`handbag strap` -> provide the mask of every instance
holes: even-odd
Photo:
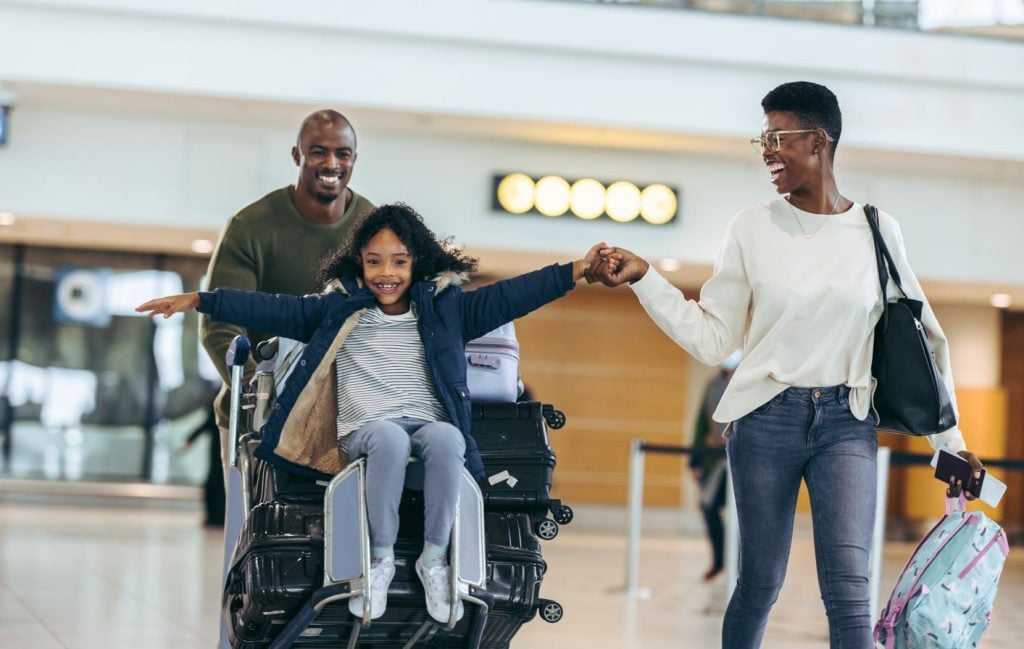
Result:
[[[880,230],[878,212],[875,206],[866,203],[864,209],[867,220],[872,233],[879,279],[882,297],[883,307],[887,299],[887,286],[890,273],[898,289],[903,296],[908,297],[902,285],[898,271],[884,240]],[[880,325],[884,330],[887,326],[888,311],[884,307]]]
[[[875,206],[869,204],[864,207],[866,216],[873,235],[879,272],[879,276],[884,298],[887,281],[890,273],[900,292],[904,297],[908,297],[902,285],[899,273],[885,242],[880,230],[878,211]],[[888,266],[888,273],[885,271]]]

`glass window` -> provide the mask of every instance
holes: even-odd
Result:
[[[14,246],[0,245],[0,362],[7,361],[10,353],[9,340],[12,322],[11,300],[14,275]]]
[[[8,371],[11,366],[10,357],[10,339],[12,334],[13,314],[11,303],[14,278],[14,247],[0,244],[0,476],[6,472],[11,451],[10,439],[8,434],[13,416],[9,403],[5,395],[12,377]]]
[[[199,315],[193,311],[169,319],[163,322],[178,322],[178,326],[162,338],[158,334],[154,349],[155,355],[162,360],[158,364],[161,400],[161,430],[172,448],[183,449],[171,454],[167,463],[167,478],[174,482],[203,483],[209,463],[220,464],[219,441],[212,433],[199,434],[188,444],[189,438],[201,427],[212,407],[212,400],[222,383],[200,343],[198,333]],[[179,279],[181,292],[199,291],[208,265],[207,259],[178,257],[166,259],[163,265],[164,271]]]
[[[210,387],[196,380],[195,315],[153,321],[134,312],[134,306],[148,297],[194,289],[206,261],[187,259],[170,262],[152,255],[31,248],[26,250],[21,298],[12,316],[19,318],[19,338],[7,397],[15,408],[10,471],[14,476],[70,480],[139,479],[163,482],[200,483],[205,475],[207,454],[199,448],[183,449],[194,420],[202,417]]]

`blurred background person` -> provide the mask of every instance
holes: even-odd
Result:
[[[214,403],[217,392],[216,388],[212,388],[203,420],[187,437],[185,443],[185,449],[191,447],[203,433],[209,433],[209,462],[206,478],[203,485],[204,517],[204,527],[223,527],[225,518],[226,497],[222,466],[223,462],[222,457],[219,431],[216,422],[216,412]]]
[[[696,421],[689,465],[693,475],[700,485],[700,508],[704,519],[707,536],[712,550],[712,563],[702,578],[707,581],[720,574],[724,566],[724,525],[721,513],[726,501],[727,465],[724,449],[725,441],[724,433],[726,425],[714,420],[712,416],[732,376],[742,357],[742,352],[738,350],[722,362],[718,371],[706,386]]]

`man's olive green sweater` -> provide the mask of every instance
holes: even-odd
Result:
[[[337,222],[326,225],[313,224],[301,218],[286,187],[272,192],[241,210],[228,221],[216,250],[211,259],[207,275],[208,290],[224,287],[273,293],[302,295],[319,292],[316,279],[321,260],[342,245],[353,222],[375,206],[354,191],[344,214]],[[269,336],[265,332],[247,331],[242,327],[211,321],[208,315],[202,315],[200,321],[200,335],[202,343],[225,383],[216,404],[218,426],[228,427],[228,387],[229,375],[225,361],[225,354],[233,338],[240,334],[248,335],[253,347]],[[250,358],[245,374],[250,377],[255,368],[255,362]]]

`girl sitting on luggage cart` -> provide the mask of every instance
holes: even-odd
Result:
[[[423,585],[428,612],[434,619],[446,624],[450,609],[447,552],[454,519],[459,477],[464,464],[477,480],[484,479],[484,468],[470,431],[471,404],[466,375],[465,343],[563,296],[581,279],[603,244],[595,245],[582,260],[553,265],[473,291],[462,291],[460,284],[478,263],[435,236],[411,207],[400,204],[377,207],[353,227],[345,246],[323,261],[319,278],[326,288],[322,294],[302,297],[227,289],[170,296],[147,301],[135,310],[166,317],[192,308],[224,321],[308,343],[298,365],[278,397],[255,454],[270,463],[304,475],[324,478],[336,474],[351,459],[366,457],[366,494],[372,556],[370,617],[375,620],[385,612],[388,589],[395,572],[393,547],[398,533],[398,510],[410,455],[424,462],[424,550],[414,566]],[[363,597],[355,596],[348,603],[353,615],[363,616]],[[462,603],[457,602],[457,617],[463,617]]]

